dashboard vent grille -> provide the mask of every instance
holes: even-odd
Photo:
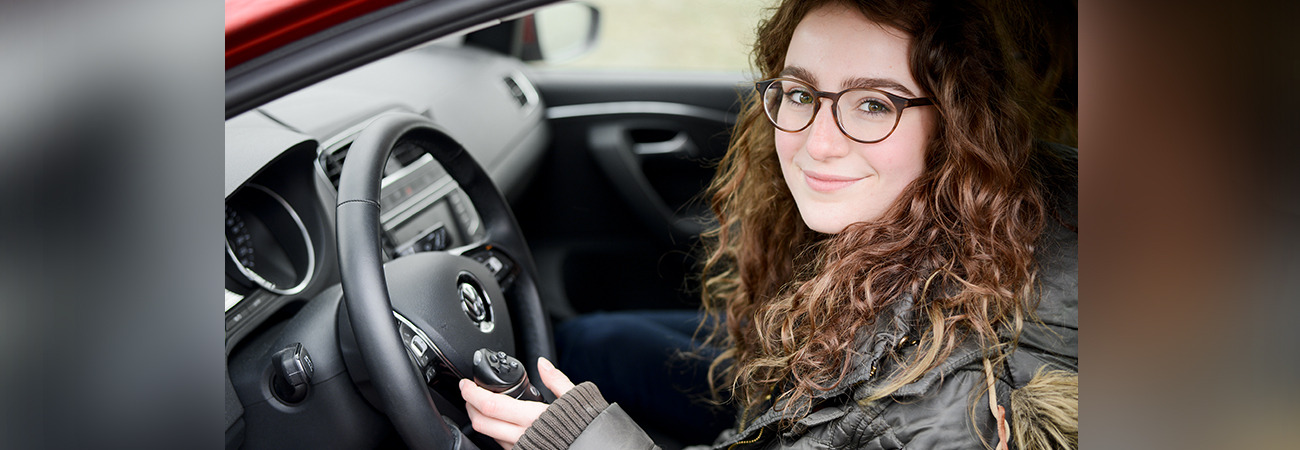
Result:
[[[418,141],[402,140],[397,143],[393,149],[384,170],[386,176],[400,169],[413,163],[426,154],[426,150]],[[321,164],[326,175],[336,190],[338,189],[344,161],[349,151],[351,142],[321,157]]]
[[[336,190],[338,187],[344,160],[350,147],[350,143],[330,153],[326,154],[323,158],[323,164],[325,173]]]
[[[529,102],[528,97],[513,77],[508,76],[503,78],[503,80],[512,96],[514,97],[521,107],[526,106]]]

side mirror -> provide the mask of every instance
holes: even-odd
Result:
[[[526,50],[521,57],[526,61],[543,60],[552,63],[560,63],[576,59],[593,49],[598,38],[600,17],[599,10],[590,4],[579,2],[566,2],[539,10],[532,18],[534,22],[533,27],[524,26],[523,41],[526,43],[530,41],[537,43],[538,51],[536,55],[529,55]]]
[[[539,9],[534,13],[491,27],[472,32],[465,36],[464,44],[491,50],[503,54],[510,55],[525,61],[545,61],[549,63],[559,63],[572,60],[585,54],[594,48],[599,31],[600,14],[597,8],[587,3],[575,2],[566,2]]]

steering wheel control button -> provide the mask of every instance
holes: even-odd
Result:
[[[409,355],[419,368],[423,368],[429,365],[432,356],[430,350],[433,345],[423,337],[414,331],[411,326],[399,319],[399,332],[407,350]]]
[[[237,313],[228,319],[227,320],[226,330],[228,331],[233,328],[237,325],[245,318],[242,312]]]
[[[491,255],[486,259],[485,264],[488,268],[491,271],[495,274],[501,271],[504,266],[500,259],[495,256],[496,255]]]
[[[484,265],[494,276],[503,288],[509,285],[509,278],[512,273],[513,265],[510,259],[489,247],[476,251],[469,255],[474,260]]]
[[[469,272],[461,272],[458,278],[457,287],[462,309],[472,322],[479,326],[480,331],[486,333],[491,332],[494,327],[492,319],[491,301],[482,287],[481,283]]]
[[[415,367],[418,373],[424,377],[425,383],[432,387],[441,380],[449,379],[456,380],[462,378],[460,371],[453,367],[442,352],[426,334],[420,330],[400,313],[394,312],[402,344],[407,351],[408,358]]]
[[[283,402],[291,404],[300,402],[306,397],[311,377],[314,372],[314,366],[308,354],[300,343],[294,343],[272,355],[272,366],[274,370],[272,375],[271,386],[272,393]]]
[[[421,340],[417,336],[412,338],[410,342],[412,349],[418,354],[422,354],[427,350],[428,346]]]
[[[473,368],[473,381],[480,386],[490,391],[507,395],[522,400],[542,401],[540,394],[530,383],[526,372],[516,359],[502,352],[484,348],[475,351],[472,358]]]
[[[429,361],[429,357],[427,351],[429,347],[419,336],[414,336],[408,343],[409,346],[416,359],[419,366],[423,367],[428,365]]]
[[[440,225],[422,238],[419,243],[423,251],[440,251],[446,249],[449,245],[449,235],[447,229]]]

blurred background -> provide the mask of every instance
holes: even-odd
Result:
[[[600,12],[601,30],[596,46],[588,53],[571,60],[548,65],[553,67],[733,71],[748,71],[750,67],[750,53],[759,19],[766,17],[765,9],[775,5],[775,0],[699,0],[686,2],[677,0],[589,0],[583,2],[595,6]],[[538,31],[562,33],[577,27],[543,27]],[[548,36],[542,36],[543,43]]]

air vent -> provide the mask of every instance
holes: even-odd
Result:
[[[389,175],[415,162],[427,153],[419,142],[405,140],[397,142],[384,169],[384,176]],[[344,162],[350,148],[351,142],[328,154],[321,157],[321,164],[328,179],[337,190]]]
[[[338,187],[344,160],[350,147],[350,143],[322,157],[323,166],[325,173],[332,184],[337,189]]]
[[[529,102],[528,98],[524,91],[512,76],[503,77],[503,80],[512,96],[514,97],[521,107],[526,106]]]

